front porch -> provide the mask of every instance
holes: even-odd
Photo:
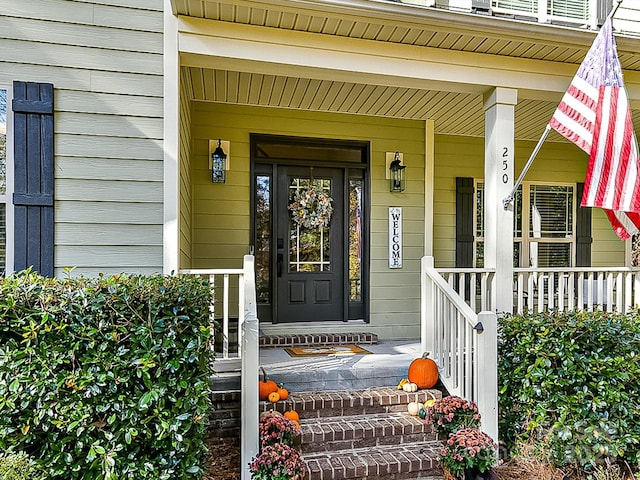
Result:
[[[247,255],[243,271],[211,272],[211,284],[217,298],[223,298],[221,311],[212,305],[211,316],[221,323],[223,331],[229,331],[229,290],[236,287],[242,302],[238,306],[242,313],[239,318],[238,354],[231,354],[228,339],[217,363],[225,374],[237,374],[242,395],[242,447],[245,460],[257,453],[257,386],[259,365],[267,368],[274,380],[286,382],[292,391],[327,390],[352,390],[356,388],[389,387],[405,375],[406,369],[411,360],[428,351],[438,364],[442,384],[448,393],[475,401],[479,406],[483,421],[482,428],[493,438],[498,438],[497,419],[497,332],[496,314],[491,311],[479,311],[472,307],[490,308],[499,296],[493,280],[493,271],[485,269],[435,270],[432,257],[424,257],[422,261],[421,286],[421,335],[419,340],[391,341],[368,345],[372,352],[371,356],[293,359],[281,348],[259,348],[262,327],[255,314],[255,289],[252,257]],[[521,312],[524,304],[527,311],[560,310],[587,311],[599,310],[626,312],[635,305],[640,268],[586,269],[519,269],[514,273],[514,291],[504,292],[503,302],[514,301],[514,313]],[[344,325],[342,321],[317,325],[317,331],[313,332],[305,325],[288,324],[281,335],[322,339],[354,328],[358,322]],[[214,277],[221,275],[224,280],[220,289]],[[264,329],[273,333],[278,326],[264,325]],[[186,273],[207,275],[206,270]]]

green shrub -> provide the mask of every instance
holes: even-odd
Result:
[[[15,453],[11,452],[0,453],[0,480],[44,480],[46,477],[39,466],[27,455],[23,452]]]
[[[205,451],[206,416],[209,405],[210,330],[208,316],[210,294],[206,279],[163,276],[117,276],[58,280],[46,279],[28,272],[0,280],[0,450],[11,448],[29,453],[53,479],[176,479],[201,477],[201,462]]]
[[[499,339],[499,420],[500,436],[507,449],[513,449],[518,442],[535,443],[548,453],[555,465],[572,464],[588,469],[605,461],[625,461],[634,466],[638,465],[640,458],[640,367],[638,355],[640,351],[640,322],[636,314],[620,315],[598,312],[584,313],[554,313],[506,317],[500,320]]]

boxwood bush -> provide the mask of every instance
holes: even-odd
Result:
[[[599,312],[549,313],[500,318],[499,341],[499,420],[500,436],[508,450],[515,448],[519,442],[534,444],[542,449],[556,465],[574,465],[587,470],[606,460],[626,462],[636,470],[640,461],[640,322],[637,312],[627,315]]]
[[[120,275],[58,280],[43,278],[30,271],[0,280],[0,451],[10,449],[27,453],[54,479],[169,479],[198,478],[202,472],[201,465],[205,451],[206,416],[209,405],[210,333],[208,310],[210,296],[207,280],[192,277]]]

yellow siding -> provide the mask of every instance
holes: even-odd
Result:
[[[419,271],[424,242],[424,122],[254,107],[238,106],[197,102],[193,107],[192,126],[193,245],[193,268],[210,268],[241,267],[242,255],[249,251],[250,214],[249,210],[250,168],[249,148],[250,134],[255,133],[370,141],[371,145],[371,281],[370,296],[371,324],[368,328],[387,338],[416,338],[419,333],[420,284]],[[387,250],[388,206],[403,207],[403,270],[388,269]],[[208,139],[230,140],[230,170],[225,184],[211,184],[208,168]],[[385,178],[385,151],[403,151],[407,178],[407,189],[403,194],[388,193],[388,182]]]
[[[185,77],[181,75],[179,112],[180,118],[179,172],[180,177],[179,208],[179,269],[184,269],[191,268],[192,264],[192,199],[191,176],[191,150],[190,146],[191,140],[191,93]]]
[[[439,135],[435,141],[434,220],[434,256],[437,267],[455,267],[455,177],[473,177],[479,179],[484,178],[484,139]],[[573,144],[546,142],[543,146],[524,180],[526,181],[584,183],[587,159],[585,154]],[[592,266],[617,266],[624,265],[625,242],[619,241],[613,232],[606,217],[600,209],[594,209],[592,219],[593,242],[592,247]],[[515,176],[519,175],[535,146],[534,142],[517,141],[515,145]]]
[[[145,272],[162,271],[163,175],[163,75],[163,0],[110,0],[31,0],[3,3],[0,16],[0,28],[4,33],[0,48],[0,84],[10,86],[13,81],[49,82],[55,85],[55,266],[57,275],[64,275],[64,267],[77,266],[75,273],[90,275],[122,271]]]

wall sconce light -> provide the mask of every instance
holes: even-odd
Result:
[[[226,171],[229,170],[229,158],[228,160],[229,145],[229,141],[223,141],[219,139],[217,142],[214,140],[209,140],[209,167],[211,171],[211,179],[212,183],[225,183],[226,179]],[[224,147],[228,153],[225,153]]]
[[[405,172],[406,166],[402,164],[403,154],[396,151],[395,153],[390,152],[386,152],[387,168],[387,179],[389,179],[389,192],[401,192],[405,190]]]

